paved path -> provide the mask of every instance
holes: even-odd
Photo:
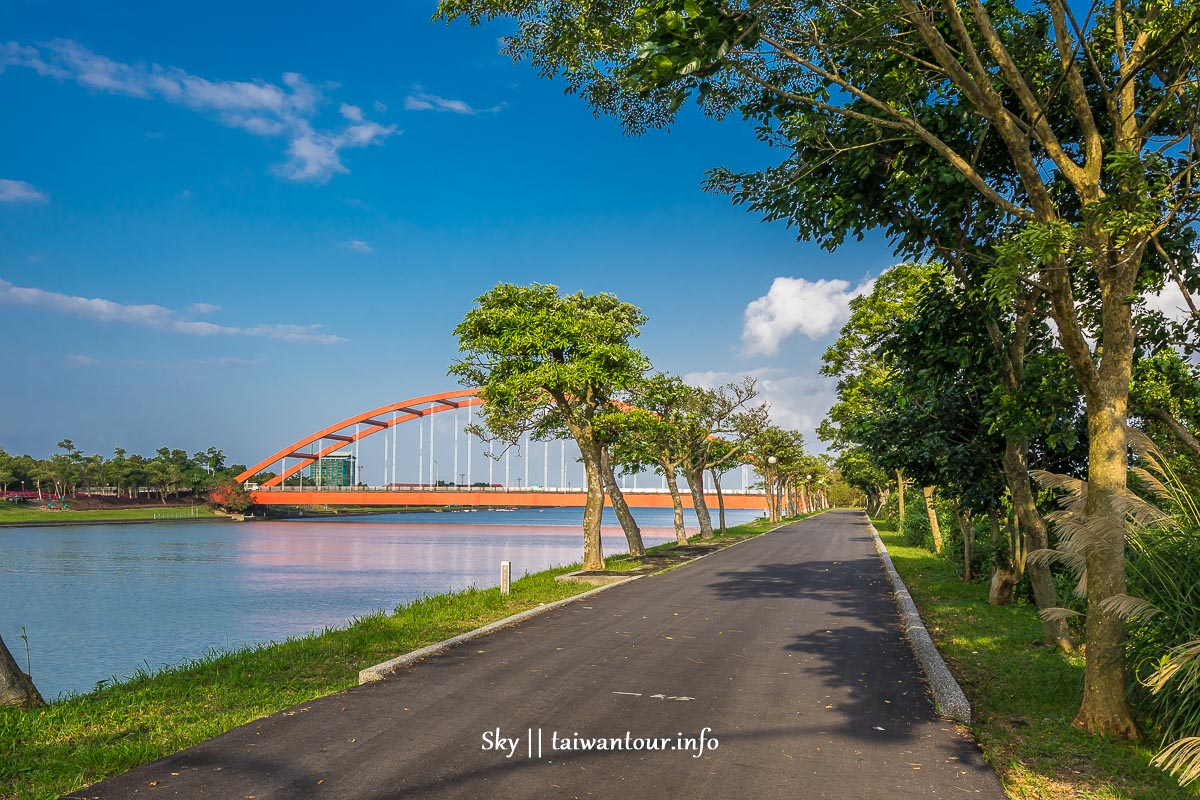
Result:
[[[899,628],[897,613],[862,513],[838,511],[792,525],[663,575],[641,579],[460,647],[380,683],[356,688],[253,723],[70,796],[80,798],[171,797],[206,798],[492,798],[763,798],[814,799],[1004,798],[1000,783],[971,741],[934,715],[920,672]],[[680,750],[555,752],[553,739],[579,738],[664,739]],[[501,751],[483,749],[498,729],[507,742]],[[708,745],[699,753],[702,730]]]

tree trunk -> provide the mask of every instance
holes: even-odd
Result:
[[[902,537],[904,533],[905,511],[905,488],[903,476],[901,470],[897,469],[896,472],[898,492],[898,520],[897,529]]]
[[[975,526],[973,520],[959,508],[956,512],[956,517],[963,541],[963,581],[970,583],[974,577],[972,564],[975,533]]]
[[[639,557],[645,555],[645,549],[639,527],[631,512],[615,477],[614,471],[608,456],[607,447],[601,447],[601,466],[602,474],[613,509],[621,525],[627,541],[627,549],[631,556]]]
[[[873,517],[877,515],[877,508],[881,505],[879,492],[873,487],[869,487],[864,493],[866,496],[866,511],[869,516]]]
[[[1028,444],[1023,440],[1010,437],[1006,439],[1005,455],[1002,462],[1010,494],[1019,525],[1024,532],[1024,554],[1049,547],[1048,532],[1044,520],[1038,511],[1031,487],[1027,463]],[[1039,610],[1056,607],[1060,605],[1050,568],[1045,564],[1031,564],[1027,567],[1036,605]],[[1044,634],[1048,643],[1053,643],[1065,652],[1073,652],[1075,648],[1066,620],[1059,619],[1053,621],[1043,620]],[[1020,577],[1014,557],[1013,571]]]
[[[1126,699],[1125,622],[1119,615],[1104,610],[1102,603],[1110,597],[1127,592],[1124,547],[1124,521],[1116,503],[1125,493],[1127,469],[1125,416],[1128,387],[1127,381],[1122,391],[1104,392],[1108,401],[1101,406],[1093,399],[1088,403],[1089,453],[1087,513],[1090,518],[1105,517],[1109,522],[1096,545],[1087,549],[1087,589],[1088,609],[1085,623],[1086,653],[1084,698],[1072,724],[1096,734],[1109,735],[1122,739],[1138,739],[1139,734]]]
[[[937,554],[941,554],[944,548],[944,544],[933,500],[934,490],[934,486],[927,486],[923,488],[929,521],[933,538],[935,551]]]
[[[28,674],[21,671],[4,642],[0,637],[0,707],[19,707],[28,708],[44,706],[45,702]]]
[[[1016,571],[1017,553],[1015,548],[1010,546],[1008,557],[1008,564],[997,563],[994,568],[990,584],[988,602],[993,605],[1007,605],[1011,603],[1013,591],[1019,582],[1020,578]],[[997,547],[1003,537],[997,511],[994,507],[988,510],[989,522],[992,534],[991,541],[993,548]],[[1011,546],[1013,538],[1010,534],[1009,540]]]
[[[711,519],[705,500],[703,488],[703,470],[688,470],[687,478],[693,499],[694,509],[699,522],[701,539],[711,539],[714,535]]]
[[[776,490],[775,479],[768,470],[764,474],[764,485],[770,522],[774,523],[779,521],[778,506],[776,499]]]
[[[718,501],[719,513],[718,517],[719,521],[719,532],[722,534],[726,533],[726,521],[725,506],[721,482],[721,477],[719,472],[715,470],[711,473],[714,480],[714,486]]]
[[[875,516],[881,513],[889,498],[890,494],[890,490],[885,486],[877,486],[875,489],[877,499],[876,504]]]
[[[688,541],[685,527],[683,506],[678,485],[677,475],[674,467],[663,465],[663,473],[672,497],[674,513],[674,526],[678,545],[686,545]]]
[[[605,568],[601,536],[601,527],[604,502],[604,484],[600,462],[600,447],[591,442],[579,441],[580,449],[584,464],[587,487],[587,498],[585,507],[583,528],[584,538],[583,570],[601,570]]]

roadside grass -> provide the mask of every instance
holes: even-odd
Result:
[[[527,575],[513,581],[510,596],[501,595],[498,588],[476,588],[421,598],[399,607],[391,614],[381,612],[356,619],[345,627],[232,652],[217,652],[159,672],[146,671],[91,693],[66,697],[40,710],[0,709],[0,799],[29,800],[53,798],[185,748],[253,720],[356,685],[358,670],[533,607],[569,597],[594,587],[585,584],[556,582],[554,577],[578,568],[578,564]],[[762,521],[731,528],[717,540],[725,544],[756,536],[776,526]],[[619,555],[606,560],[611,568],[633,568],[642,562]],[[649,549],[657,553],[671,550],[673,543]]]
[[[79,522],[94,522],[130,520],[152,520],[156,518],[192,518],[192,506],[153,506],[119,509],[72,510],[68,499],[68,510],[46,510],[44,506],[38,507],[28,504],[18,504],[5,501],[0,503],[0,525],[9,524]],[[206,505],[196,505],[195,510],[195,518],[204,519],[213,517],[211,509]]]
[[[1082,698],[1084,659],[1077,655],[1067,656],[1043,643],[1041,623],[1031,605],[992,606],[987,603],[987,584],[962,582],[955,566],[924,549],[905,545],[892,523],[873,521],[942,655],[973,705],[973,732],[988,761],[998,770],[1010,796],[1022,800],[1159,800],[1200,798],[1200,785],[1182,789],[1166,774],[1148,764],[1155,751],[1152,747],[1098,738],[1069,726]]]

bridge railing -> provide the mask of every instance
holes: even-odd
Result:
[[[247,486],[250,490],[258,492],[278,492],[297,491],[310,492],[317,491],[378,493],[417,492],[508,493],[552,493],[577,494],[586,492],[585,487],[553,487],[455,486],[408,485],[404,486],[347,486],[294,485],[269,487]],[[669,494],[669,488],[622,488],[623,494]],[[750,489],[723,489],[722,494],[729,496],[765,496],[765,491]],[[715,490],[706,488],[705,494],[715,494]]]

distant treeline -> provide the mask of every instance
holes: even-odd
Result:
[[[99,454],[86,455],[68,438],[57,443],[59,451],[47,458],[40,459],[27,455],[12,455],[0,448],[0,491],[7,493],[16,491],[50,493],[60,496],[77,496],[81,494],[105,494],[134,499],[147,493],[155,494],[165,502],[167,497],[188,493],[196,495],[206,493],[245,470],[244,464],[226,465],[224,452],[214,446],[190,455],[184,450],[165,447],[158,448],[153,456],[131,454],[118,446],[109,459]]]

